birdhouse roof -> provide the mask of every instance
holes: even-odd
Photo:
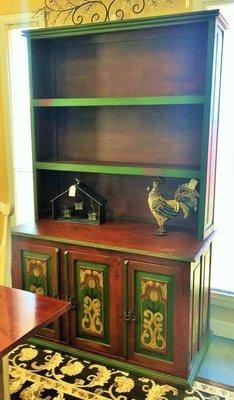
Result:
[[[78,190],[86,195],[90,198],[95,202],[102,206],[104,206],[107,201],[107,200],[86,185],[81,181],[77,179],[76,178],[76,183],[75,185],[77,189]],[[52,203],[59,198],[64,195],[70,190],[68,189],[58,195],[49,201]]]
[[[89,197],[97,203],[102,206],[108,201],[105,199],[100,195],[86,185],[81,181],[79,181],[76,185],[77,189],[81,191],[83,193]]]

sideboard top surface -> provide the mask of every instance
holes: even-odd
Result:
[[[45,240],[78,245],[127,253],[132,253],[183,261],[192,262],[196,260],[212,239],[212,234],[208,239],[203,242],[197,240],[192,232],[186,232],[170,230],[166,236],[157,236],[154,234],[155,230],[155,225],[123,221],[111,221],[99,226],[95,226],[47,220],[39,220],[34,223],[29,223],[12,228],[12,234],[18,236],[30,237]]]

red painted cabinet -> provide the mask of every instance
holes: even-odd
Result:
[[[14,287],[52,296],[57,295],[62,298],[70,299],[73,305],[72,309],[65,317],[46,328],[40,334],[69,344],[83,351],[88,351],[121,361],[148,370],[157,377],[159,372],[169,380],[172,375],[182,384],[194,377],[202,360],[209,341],[209,289],[211,253],[211,245],[209,241],[205,245],[200,242],[194,261],[159,257],[108,249],[83,246],[79,244],[59,242],[32,237],[25,238],[13,233],[13,266],[12,270]],[[25,230],[22,225],[21,234]],[[58,230],[61,224],[57,224]]]
[[[222,46],[226,23],[217,10],[203,12],[163,16],[137,20],[33,30],[27,32],[30,68],[34,183],[35,193],[35,223],[22,225],[13,229],[13,284],[19,287],[72,299],[73,309],[61,322],[59,332],[54,328],[53,336],[80,349],[105,356],[106,362],[121,360],[128,369],[133,365],[141,371],[146,368],[150,374],[183,384],[194,379],[205,353],[209,339],[209,306],[211,247],[214,224],[214,199]],[[155,236],[156,219],[166,222],[168,236]],[[93,218],[105,204],[105,223],[96,226]],[[89,190],[78,194],[73,185],[80,183]],[[176,196],[177,188],[186,188],[187,195]],[[196,186],[198,205],[191,194]],[[147,193],[147,186],[156,189]]]

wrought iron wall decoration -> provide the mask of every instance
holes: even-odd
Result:
[[[48,26],[74,25],[79,25],[83,23],[87,23],[104,22],[114,20],[121,20],[136,17],[136,16],[155,15],[158,9],[170,9],[174,7],[176,0],[45,0],[45,5],[37,11],[45,19]],[[190,6],[187,0],[184,5],[184,9]]]

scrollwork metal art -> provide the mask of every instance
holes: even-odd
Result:
[[[173,7],[175,3],[175,0],[45,0],[45,5],[35,13],[43,16],[49,26],[74,25],[80,25],[83,23],[87,23],[104,22],[114,20],[121,20],[142,14],[147,8],[157,10],[160,6],[169,7]]]

